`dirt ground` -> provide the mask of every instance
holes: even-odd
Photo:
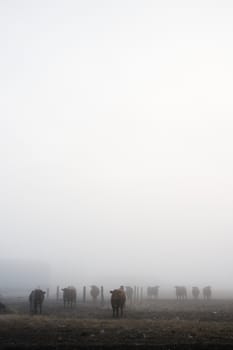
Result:
[[[72,309],[64,309],[62,301],[50,300],[45,300],[42,315],[30,315],[28,302],[26,298],[18,299],[5,299],[6,310],[0,314],[0,349],[129,349],[133,348],[148,349],[233,349],[233,300],[213,300],[206,302],[202,300],[194,301],[159,300],[145,301],[140,305],[126,306],[123,318],[113,319],[109,301],[102,307],[89,302],[85,304],[79,303]]]

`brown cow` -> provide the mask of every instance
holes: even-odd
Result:
[[[66,305],[71,307],[72,308],[74,303],[75,305],[76,303],[76,295],[77,297],[76,288],[71,286],[70,286],[66,288],[64,288],[62,289],[63,293],[63,299],[64,307],[65,309]]]
[[[125,305],[126,297],[125,293],[123,289],[124,288],[119,288],[121,289],[116,289],[112,291],[109,292],[113,295],[111,295],[111,302],[113,313],[113,317],[119,317],[119,308],[120,310],[120,315],[122,318],[123,314],[123,309]]]
[[[44,299],[44,295],[47,293],[40,289],[36,289],[32,291],[29,296],[30,310],[31,313],[37,313],[39,307],[39,312],[41,315],[42,311],[42,306]]]

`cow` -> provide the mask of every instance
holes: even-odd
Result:
[[[149,286],[147,289],[147,295],[150,299],[155,298],[157,299],[158,297],[159,290],[159,286],[155,286],[151,287]]]
[[[176,296],[177,300],[182,300],[187,299],[187,291],[186,287],[182,286],[175,286],[176,292]]]
[[[100,293],[100,291],[99,287],[98,287],[94,285],[92,285],[91,288],[90,292],[92,299],[93,297],[93,302],[96,303],[96,301]]]
[[[203,297],[205,300],[209,300],[211,297],[212,293],[211,288],[210,286],[207,286],[203,288]]]
[[[198,299],[200,293],[200,289],[197,287],[192,287],[192,295],[194,299]]]
[[[37,314],[39,308],[39,312],[41,315],[42,311],[42,306],[46,292],[45,292],[40,289],[36,289],[32,291],[31,292],[29,296],[30,310],[31,313],[33,313]]]
[[[120,289],[116,289],[109,292],[113,295],[111,295],[111,302],[113,313],[113,317],[119,317],[119,309],[121,318],[123,315],[123,311],[125,304],[126,299],[126,295],[123,288],[118,288]]]
[[[69,286],[67,287],[62,289],[63,293],[63,297],[64,309],[67,306],[72,308],[74,303],[75,305],[76,303],[76,296],[77,298],[76,288],[71,286]]]
[[[1,301],[0,303],[0,313],[5,313],[6,312],[6,308],[5,303],[4,305]]]
[[[125,290],[126,297],[130,304],[132,305],[133,299],[133,288],[129,286],[126,286],[126,292]]]

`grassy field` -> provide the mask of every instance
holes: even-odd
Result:
[[[233,349],[233,300],[212,300],[208,302],[187,300],[183,302],[172,300],[145,301],[142,305],[126,306],[123,319],[113,319],[110,306],[101,307],[92,303],[78,304],[72,309],[64,309],[62,303],[54,300],[45,300],[42,315],[30,315],[28,311],[28,303],[26,299],[10,299],[5,301],[7,308],[7,312],[0,315],[0,349],[43,349],[47,348],[54,349],[108,349],[113,348],[168,349],[195,349],[199,348],[206,349]]]

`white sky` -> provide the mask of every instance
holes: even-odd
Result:
[[[205,283],[233,285],[233,257],[232,253],[233,173],[233,5],[232,1],[131,0],[101,1],[36,1],[12,1],[0,0],[0,165],[0,254],[1,258],[37,259],[51,263],[55,273],[66,281],[77,278],[101,280],[105,278],[146,281],[150,284],[157,281],[198,284]]]

